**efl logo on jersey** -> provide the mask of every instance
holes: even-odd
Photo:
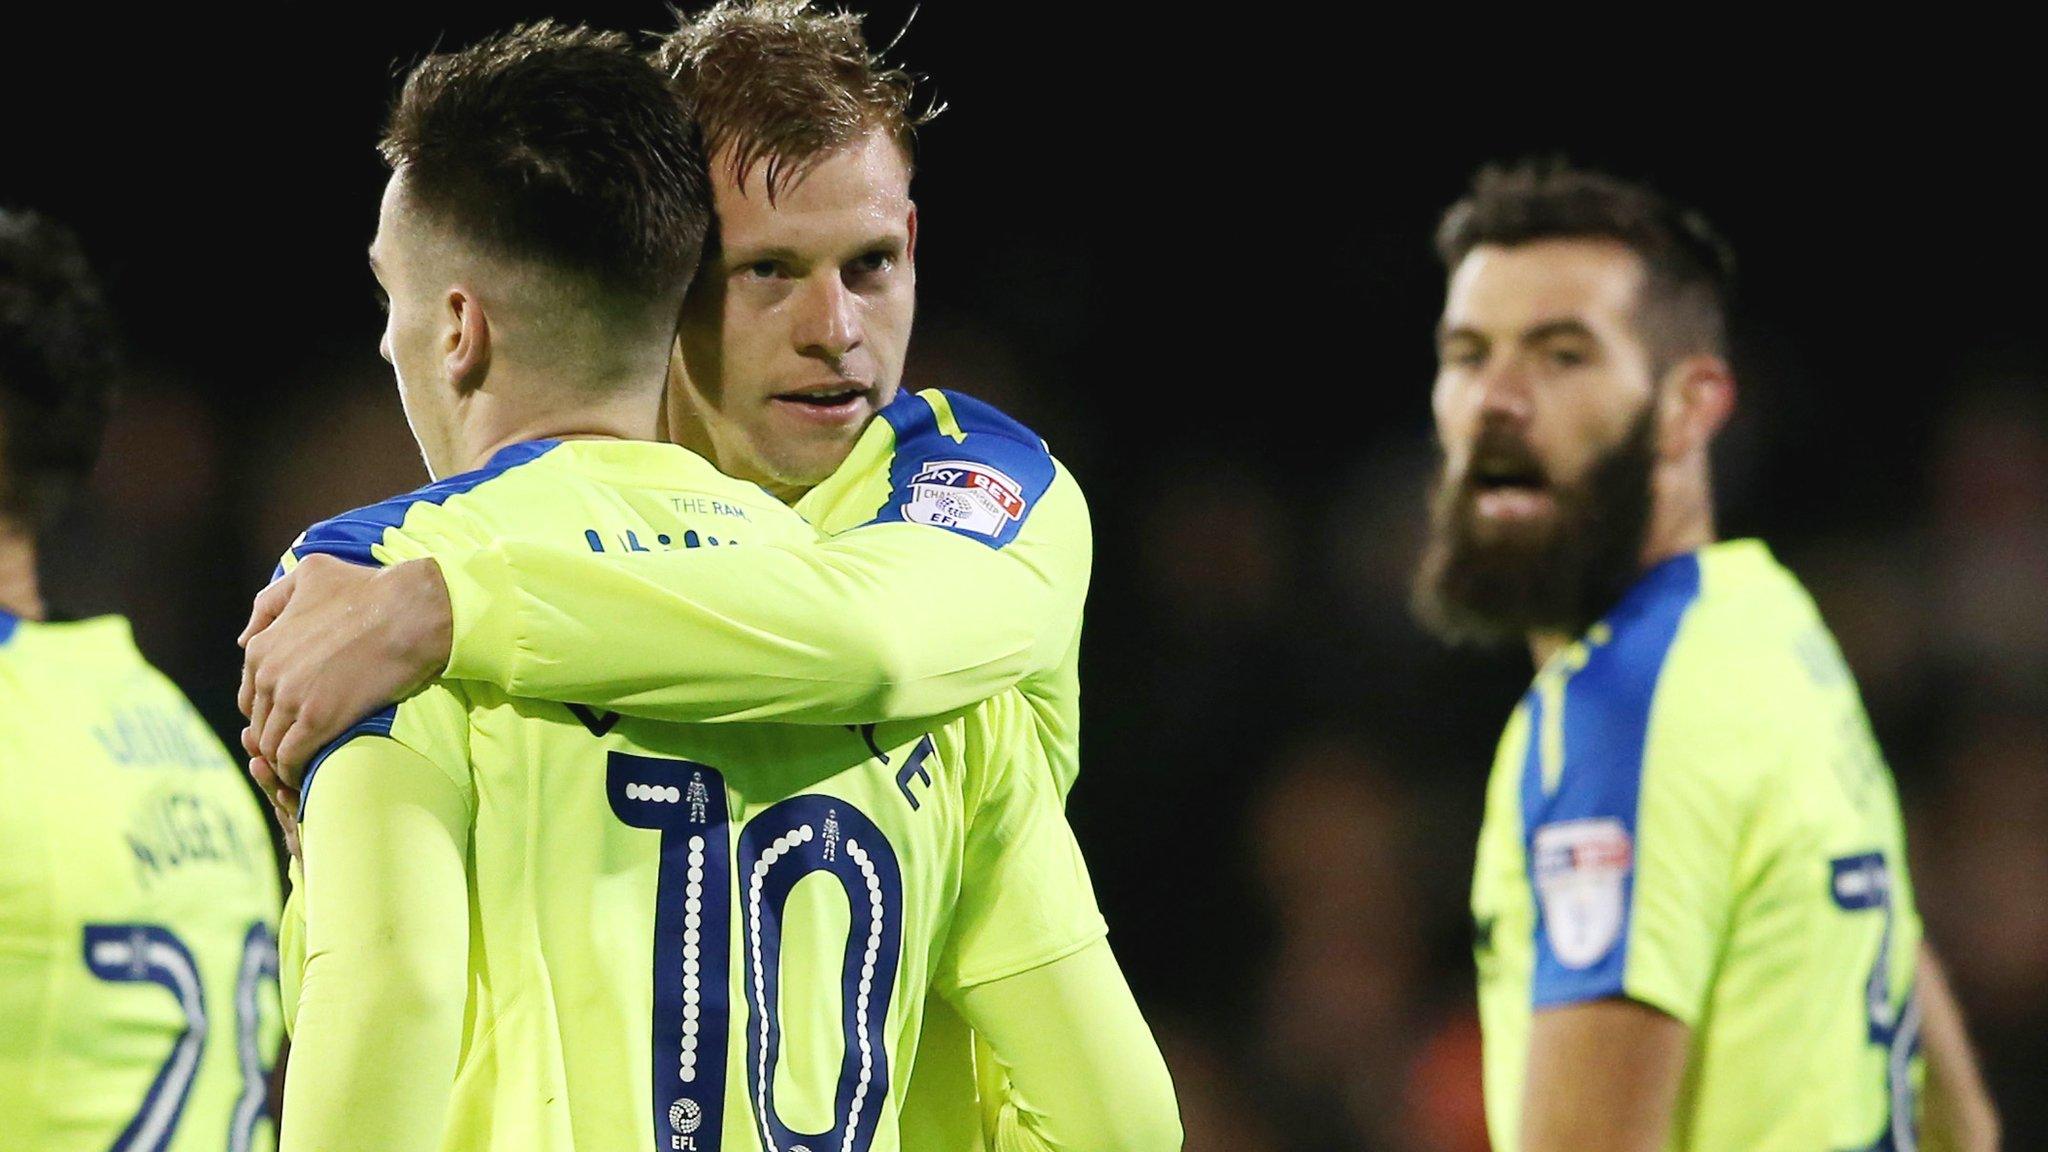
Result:
[[[1588,968],[1606,956],[1618,940],[1625,913],[1625,881],[1633,866],[1633,841],[1620,820],[1612,818],[1592,818],[1557,822],[1539,827],[1533,839],[1534,875],[1551,950],[1566,968]]]
[[[1010,523],[1021,520],[1027,506],[1020,486],[1008,476],[983,463],[960,461],[930,461],[911,479],[912,497],[903,508],[903,518],[913,522],[958,529],[998,538]]]

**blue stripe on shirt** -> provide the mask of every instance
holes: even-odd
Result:
[[[1591,649],[1585,666],[1567,679],[1562,696],[1563,763],[1555,792],[1544,792],[1541,754],[1543,713],[1540,699],[1531,692],[1526,759],[1521,783],[1524,847],[1536,917],[1532,1001],[1538,1008],[1624,995],[1627,951],[1632,919],[1635,846],[1646,741],[1656,687],[1684,615],[1701,591],[1698,557],[1689,554],[1664,562],[1641,577],[1604,621],[1611,638]],[[1537,880],[1536,834],[1545,826],[1580,820],[1618,822],[1629,838],[1630,866],[1621,879],[1621,924],[1613,945],[1590,963],[1572,966],[1560,959],[1550,937]]]
[[[1054,481],[1056,469],[1044,442],[1031,430],[987,403],[953,391],[942,392],[964,439],[957,441],[939,429],[934,407],[920,395],[905,391],[880,412],[896,434],[896,446],[890,469],[890,495],[870,523],[905,521],[939,527],[999,549],[1015,540],[1032,509]],[[944,514],[947,500],[965,500],[966,515],[956,518]],[[1013,499],[1017,503],[1005,511],[996,504]]]
[[[405,494],[325,520],[308,529],[290,551],[300,561],[313,554],[328,555],[363,566],[377,566],[372,547],[382,541],[386,530],[402,525],[411,507],[421,503],[440,504],[457,495],[463,494],[515,467],[535,460],[560,443],[555,440],[536,440],[509,446],[498,451],[480,468],[437,481]],[[281,563],[273,574],[273,582],[285,573]]]
[[[303,822],[315,775],[326,759],[350,741],[363,736],[390,736],[394,725],[397,705],[393,703],[361,719],[317,752],[308,763],[300,783],[300,796],[297,818]]]

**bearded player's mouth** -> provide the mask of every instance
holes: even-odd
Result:
[[[1475,460],[1471,468],[1468,484],[1473,494],[1474,509],[1478,516],[1488,521],[1519,521],[1546,515],[1555,507],[1555,500],[1538,465],[1524,459],[1495,459]]]
[[[834,380],[805,386],[771,395],[771,402],[775,407],[798,418],[825,424],[845,423],[866,415],[872,410],[873,387],[850,380]]]

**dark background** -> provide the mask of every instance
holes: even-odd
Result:
[[[1072,806],[1126,968],[1174,1063],[1192,1150],[1481,1148],[1465,893],[1492,741],[1529,672],[1523,655],[1446,655],[1417,633],[1404,612],[1431,458],[1427,399],[1442,278],[1427,243],[1436,215],[1484,159],[1552,151],[1653,181],[1714,217],[1740,252],[1743,408],[1718,461],[1724,532],[1763,535],[1811,585],[1855,666],[1907,801],[1919,901],[1960,985],[2019,1149],[2048,1140],[2039,1070],[2048,1059],[2048,439],[2038,98],[2000,55],[2001,30],[1820,26],[1802,39],[1765,24],[1618,31],[1461,13],[1455,24],[1368,6],[1264,6],[1208,15],[1189,7],[927,5],[897,51],[950,107],[920,145],[921,311],[906,384],[954,387],[994,400],[1042,432],[1090,492],[1099,550],[1088,621],[1086,767]],[[248,20],[78,11],[0,37],[0,203],[40,208],[78,227],[111,283],[136,366],[89,508],[47,543],[49,596],[62,609],[129,612],[145,648],[233,739],[234,633],[278,553],[306,523],[424,481],[382,362],[364,255],[383,177],[371,145],[405,62],[522,18],[554,15],[631,29],[663,25],[661,5],[356,6]],[[869,35],[886,43],[908,7],[877,3]]]

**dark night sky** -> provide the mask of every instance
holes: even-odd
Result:
[[[1602,46],[1577,29],[1431,24],[1400,30],[1352,5],[1195,17],[1193,7],[1146,6],[1157,26],[1091,14],[1110,5],[1005,9],[946,0],[924,6],[898,56],[931,75],[951,110],[926,132],[919,180],[926,327],[967,322],[1016,334],[1033,350],[1032,387],[1112,428],[1142,423],[1148,436],[1229,435],[1284,453],[1355,447],[1389,417],[1419,426],[1439,280],[1425,243],[1434,216],[1480,159],[1553,150],[1651,179],[1705,208],[1737,242],[1747,279],[1746,313],[1771,362],[1753,386],[1793,390],[1770,405],[1828,435],[1868,441],[1867,463],[1906,450],[1924,402],[1971,359],[2041,363],[2040,191],[2030,175],[2037,111],[2001,92],[1998,62],[1972,52],[1966,79],[1941,78],[1959,59],[1932,50],[1787,44],[1781,30],[1717,29],[1710,41]],[[336,342],[374,339],[362,258],[382,174],[370,148],[401,61],[519,18],[551,14],[630,28],[661,25],[660,5],[517,5],[346,6],[312,16],[285,9],[262,23],[194,18],[116,24],[84,9],[66,34],[9,35],[0,55],[8,123],[0,201],[41,206],[75,223],[110,272],[134,342],[145,357],[191,368],[223,398],[266,395]],[[886,39],[907,6],[879,3],[870,34]]]

